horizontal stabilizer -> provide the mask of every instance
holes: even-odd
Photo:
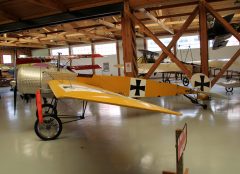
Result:
[[[209,92],[205,92],[201,91],[200,93],[207,95],[213,98],[226,99],[228,99],[228,97],[217,93]]]

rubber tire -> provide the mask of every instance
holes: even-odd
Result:
[[[171,83],[169,79],[165,79],[164,82],[167,83]]]
[[[205,104],[202,106],[205,111],[207,109],[207,105]]]
[[[233,92],[233,88],[226,88],[228,87],[225,88],[226,92]]]
[[[189,79],[186,77],[184,77],[182,81],[184,86],[188,86],[189,84]]]
[[[43,136],[39,131],[39,120],[37,119],[34,125],[34,129],[37,136],[43,140],[46,141],[53,140],[55,139],[61,134],[62,130],[62,123],[60,119],[56,116],[50,115],[45,115],[44,117],[43,115],[43,120],[47,118],[48,117],[49,117],[57,121],[59,128],[58,126],[58,130],[54,136],[50,137]]]
[[[42,104],[42,108],[46,108],[47,107],[52,109],[53,113],[43,113],[43,115],[57,115],[57,111],[55,107],[54,109],[54,106],[50,104]],[[38,119],[38,110],[36,110],[36,116]]]

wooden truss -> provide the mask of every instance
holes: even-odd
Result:
[[[204,0],[200,0],[195,8],[188,18],[184,23],[178,32],[174,34],[172,40],[167,47],[139,20],[130,10],[124,10],[124,15],[123,21],[129,18],[132,21],[127,24],[126,20],[123,24],[123,28],[122,32],[124,53],[124,62],[129,62],[131,58],[134,65],[133,71],[131,75],[136,76],[137,72],[136,65],[136,58],[135,54],[136,50],[134,37],[135,28],[131,26],[131,22],[139,26],[141,30],[145,35],[149,37],[162,49],[162,53],[153,65],[145,76],[146,79],[150,77],[163,60],[168,57],[182,70],[184,74],[186,74],[188,78],[191,78],[192,74],[187,68],[171,51],[172,48],[175,47],[178,40],[183,34],[199,13],[200,31],[200,41],[201,49],[200,47],[201,55],[201,72],[208,76],[209,76],[208,53],[208,48],[207,27],[206,14],[207,12],[211,13],[213,17],[214,17],[234,36],[240,41],[240,36],[237,31],[234,30],[232,26],[221,17],[211,6],[211,5]],[[227,64],[226,64],[212,81],[212,87],[217,81],[225,72],[240,55],[240,48],[233,56]],[[132,48],[132,51],[128,50]]]

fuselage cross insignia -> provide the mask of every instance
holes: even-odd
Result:
[[[130,87],[130,92],[129,96],[132,97],[145,97],[146,84],[146,80],[142,79],[131,78]]]
[[[209,82],[205,82],[205,76],[204,75],[200,75],[200,81],[201,82],[195,81],[195,87],[198,87],[199,86],[201,91],[204,91],[204,87],[206,87],[210,88],[210,82],[208,81]]]

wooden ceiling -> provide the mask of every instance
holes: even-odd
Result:
[[[9,32],[3,32],[0,35],[0,46],[5,46],[43,48],[68,45],[92,43],[92,42],[113,41],[121,39],[121,14],[119,13],[98,17],[94,16],[96,18],[75,21],[36,28],[19,31],[14,31],[14,25],[18,26],[19,22],[23,27],[31,26],[33,19],[42,19],[42,17],[57,17],[54,15],[63,14],[73,15],[76,10],[80,14],[82,9],[91,8],[110,4],[121,3],[123,0],[106,0],[102,1],[96,0],[16,0],[0,0],[0,32],[3,27],[9,26]],[[184,0],[180,1],[176,0],[129,0],[131,6],[134,10],[135,15],[154,33],[160,36],[167,35],[171,35],[178,30],[199,2],[198,0]],[[235,15],[232,22],[240,23],[240,4],[236,3],[236,0],[209,0],[210,5],[219,12],[223,16],[231,13],[235,13]],[[197,16],[196,18],[187,30],[188,33],[196,33],[199,29],[199,21]],[[145,37],[137,25],[136,30],[137,37]],[[44,18],[46,23],[48,18]]]

